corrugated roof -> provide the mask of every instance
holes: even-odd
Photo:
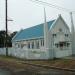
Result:
[[[43,29],[44,26],[44,23],[37,25],[26,29],[22,30],[18,33],[17,34],[13,39],[12,41],[18,40],[16,41],[27,39],[37,38],[42,36],[43,38],[44,34],[44,29],[43,31],[44,27]],[[52,24],[55,20],[53,20],[48,22],[47,21],[48,27],[49,28],[50,28]]]

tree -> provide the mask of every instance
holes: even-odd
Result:
[[[0,30],[0,47],[6,47],[5,40],[6,42],[6,33],[3,29],[1,32]],[[16,31],[14,32],[9,35],[7,35],[7,45],[8,47],[12,47],[12,38],[17,32]]]
[[[14,32],[10,34],[12,35],[10,35],[12,39],[15,35],[16,35],[17,31]]]
[[[0,47],[6,46],[5,45],[5,31],[0,31]]]

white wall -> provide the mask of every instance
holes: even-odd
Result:
[[[61,58],[72,55],[72,50],[55,50],[55,54],[56,58]]]
[[[74,41],[73,39],[74,43],[74,50],[72,50],[72,54],[75,55],[75,31],[74,34]]]
[[[53,59],[53,55],[54,56],[57,58],[62,58],[63,57],[72,55],[72,50],[42,50],[38,49],[32,50],[34,49],[27,50],[26,48],[26,50],[18,48],[8,48],[8,54],[9,56],[13,56],[18,58],[27,59]],[[0,55],[6,55],[6,49],[4,48],[0,48]]]
[[[69,47],[66,47],[67,50],[71,50],[71,38],[70,31],[68,27],[64,21],[63,21],[61,17],[60,16],[58,20],[55,21],[57,22],[53,23],[56,25],[53,25],[51,31],[49,31],[53,34],[56,34],[56,37],[51,36],[53,37],[52,40],[53,38],[53,42],[52,46],[54,50],[58,50],[60,50],[56,48],[58,47],[55,46],[56,43],[68,41],[66,42],[70,43]],[[68,37],[65,36],[65,34],[68,34]],[[58,30],[61,29],[63,31]],[[64,47],[63,49],[65,50]],[[55,48],[56,49],[54,49],[54,48]],[[65,52],[65,51],[64,50],[64,52]]]
[[[26,49],[16,48],[8,48],[8,55],[20,58],[27,59],[49,59],[49,54],[48,56],[49,52],[45,50],[35,49],[36,50],[31,49],[27,50],[29,49],[24,50]],[[6,49],[4,48],[0,48],[0,55],[6,55]]]
[[[61,18],[59,19],[58,19],[54,26],[52,26],[51,32],[55,33],[54,32],[56,33],[59,32],[59,28],[61,28],[62,29],[64,33],[70,33],[70,32],[66,25]]]
[[[71,35],[70,37],[70,32],[66,25],[62,20],[63,19],[59,19],[52,28],[51,31],[52,34],[56,34],[57,35],[54,39],[54,41],[71,41],[71,37],[70,39]],[[65,34],[69,34],[68,37],[65,37]],[[60,33],[59,29],[63,29],[62,30]]]
[[[0,48],[0,55],[6,55],[6,51],[5,48]]]

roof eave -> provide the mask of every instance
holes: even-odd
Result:
[[[41,36],[40,37],[32,38],[24,39],[16,40],[12,40],[12,42],[21,41],[30,40],[39,39],[43,39],[45,37]]]

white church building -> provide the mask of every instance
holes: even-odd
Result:
[[[20,31],[13,37],[12,42],[12,47],[14,47],[14,48],[22,51],[24,52],[20,52],[21,55],[27,59],[46,59],[61,58],[67,56],[73,55],[72,54],[72,49],[71,38],[71,34],[70,30],[68,26],[60,14],[59,16],[56,20],[52,20],[48,22],[46,22],[46,13],[45,15],[45,23],[40,24],[26,29]],[[15,53],[16,55],[16,52]]]

